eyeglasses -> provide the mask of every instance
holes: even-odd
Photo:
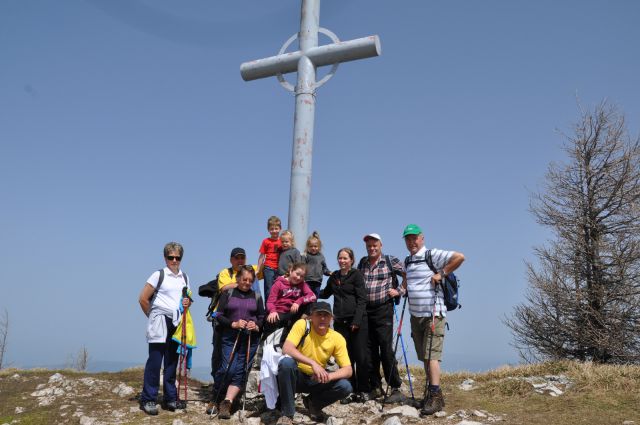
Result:
[[[246,259],[246,256],[241,254],[239,254],[233,257],[236,259]]]
[[[170,261],[174,261],[174,260],[179,262],[179,260],[180,262],[182,257],[180,256],[166,256],[166,258]]]

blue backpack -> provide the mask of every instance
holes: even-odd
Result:
[[[462,307],[459,301],[459,295],[460,281],[454,273],[449,273],[440,284],[443,290],[443,299],[447,311],[452,311]],[[424,260],[410,261],[408,256],[405,260],[405,269],[411,263],[416,263],[425,261],[429,268],[434,274],[438,274],[438,272],[434,266],[432,261],[431,250],[427,250]]]

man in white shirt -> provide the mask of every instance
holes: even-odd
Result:
[[[428,393],[421,411],[421,415],[430,415],[443,409],[445,402],[440,386],[440,368],[446,320],[446,308],[440,283],[442,279],[455,270],[461,265],[465,258],[462,253],[437,249],[427,250],[424,244],[424,236],[421,228],[414,224],[409,224],[404,228],[403,237],[410,255],[405,259],[407,289],[411,319],[411,329],[415,347],[418,358],[424,362],[425,371],[428,378]],[[431,264],[437,273],[431,270],[427,262],[427,255],[431,255]]]

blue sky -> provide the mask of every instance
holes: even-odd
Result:
[[[162,246],[174,239],[185,245],[184,267],[194,287],[207,281],[228,264],[230,249],[242,245],[254,263],[270,214],[287,218],[294,99],[273,78],[245,83],[238,74],[241,62],[273,55],[298,28],[300,2],[120,0],[18,1],[0,0],[0,212],[0,237],[5,248],[1,259],[0,307],[9,310],[11,325],[6,360],[17,366],[60,363],[85,344],[93,359],[141,363],[146,360],[145,321],[136,299],[149,274],[163,265]],[[321,24],[345,40],[379,34],[383,56],[341,65],[335,77],[318,91],[315,133],[310,228],[320,231],[330,268],[336,268],[335,253],[343,246],[352,246],[359,257],[365,254],[362,236],[372,231],[382,235],[385,253],[405,257],[402,228],[411,221],[424,227],[427,245],[464,252],[468,259],[461,268],[463,309],[451,314],[443,368],[481,370],[519,361],[501,319],[525,298],[525,260],[534,260],[531,249],[550,236],[528,213],[529,192],[540,188],[548,162],[564,160],[559,129],[569,133],[579,114],[576,98],[587,108],[606,98],[624,111],[631,134],[638,134],[640,110],[640,60],[638,53],[640,3],[633,1],[403,1],[326,0],[321,6]],[[200,343],[193,362],[206,367],[211,353],[209,324],[203,320],[208,302],[199,298],[193,308]]]

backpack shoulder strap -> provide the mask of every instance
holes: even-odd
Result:
[[[310,321],[311,320],[307,319],[305,320],[306,324],[305,332],[296,348],[300,348],[303,346],[307,336],[309,335],[311,328]]]
[[[425,254],[425,261],[430,269],[434,274],[437,274],[438,272],[435,268],[433,264],[431,252],[431,250],[427,250],[427,251]]]
[[[392,280],[394,288],[398,288],[398,278],[396,273],[393,268],[389,255],[384,256],[386,264],[390,271],[392,275]]]
[[[150,300],[150,304],[151,306],[154,302],[156,297],[163,282],[164,278],[164,270],[163,268],[158,270],[159,274],[158,282],[155,288],[154,287],[154,292]]]
[[[362,257],[359,262],[357,268],[361,271],[363,270],[365,265],[365,260],[366,262],[368,257]]]

